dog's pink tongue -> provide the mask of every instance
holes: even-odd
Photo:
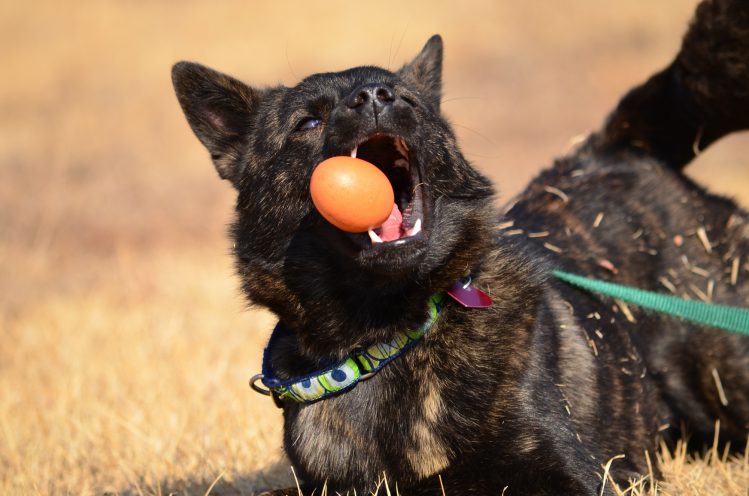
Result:
[[[379,228],[380,232],[379,235],[383,242],[393,241],[398,239],[401,237],[402,215],[397,205],[394,202],[392,210],[387,220]]]

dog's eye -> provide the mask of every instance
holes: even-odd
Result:
[[[312,129],[318,126],[321,122],[321,120],[313,117],[308,117],[301,120],[301,121],[297,126],[297,130],[301,131],[308,130]]]

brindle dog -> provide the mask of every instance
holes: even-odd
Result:
[[[680,172],[699,151],[726,134],[749,127],[749,1],[709,0],[702,3],[673,63],[625,96],[602,129],[540,175],[502,215],[494,209],[492,184],[466,161],[440,111],[442,41],[435,35],[414,60],[396,72],[368,66],[310,76],[294,87],[254,88],[200,65],[183,62],[174,66],[173,79],[178,99],[194,132],[210,152],[216,168],[239,191],[233,234],[238,271],[249,300],[272,310],[289,331],[268,358],[282,378],[302,376],[371,343],[389,341],[398,332],[419,327],[427,318],[427,300],[470,271],[474,285],[492,296],[492,308],[479,311],[448,302],[423,341],[345,394],[308,405],[284,400],[285,448],[305,489],[367,493],[384,473],[403,495],[440,494],[440,479],[447,494],[599,495],[604,463],[622,453],[610,468],[619,483],[648,472],[646,452],[652,461],[659,438],[671,442],[686,428],[695,447],[712,439],[715,420],[720,420],[720,440],[742,450],[749,430],[749,339],[625,305],[575,289],[549,276],[554,268],[646,289],[739,306],[749,305],[749,215],[730,200],[709,194]],[[365,234],[344,233],[321,218],[309,198],[309,181],[314,166],[327,157],[350,154],[353,150],[382,169],[393,182],[398,209],[404,213],[400,238],[381,243]]]

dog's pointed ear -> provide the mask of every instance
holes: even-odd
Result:
[[[235,182],[237,165],[243,144],[249,129],[251,115],[256,110],[260,96],[259,92],[231,77],[195,63],[187,62],[179,62],[172,67],[172,81],[179,102],[190,126],[197,137],[209,151],[215,166],[221,178]]]
[[[439,110],[440,106],[442,82],[443,43],[441,36],[436,34],[431,37],[427,42],[420,53],[410,62],[400,69],[399,74],[402,78],[415,87],[427,98],[428,102],[435,110]]]

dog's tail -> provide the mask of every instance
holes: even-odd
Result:
[[[628,93],[609,118],[598,138],[598,145],[607,150],[636,148],[662,161],[675,170],[681,170],[703,149],[726,134],[749,128],[749,0],[704,0],[697,8],[695,16],[685,36],[679,53],[668,67]]]

